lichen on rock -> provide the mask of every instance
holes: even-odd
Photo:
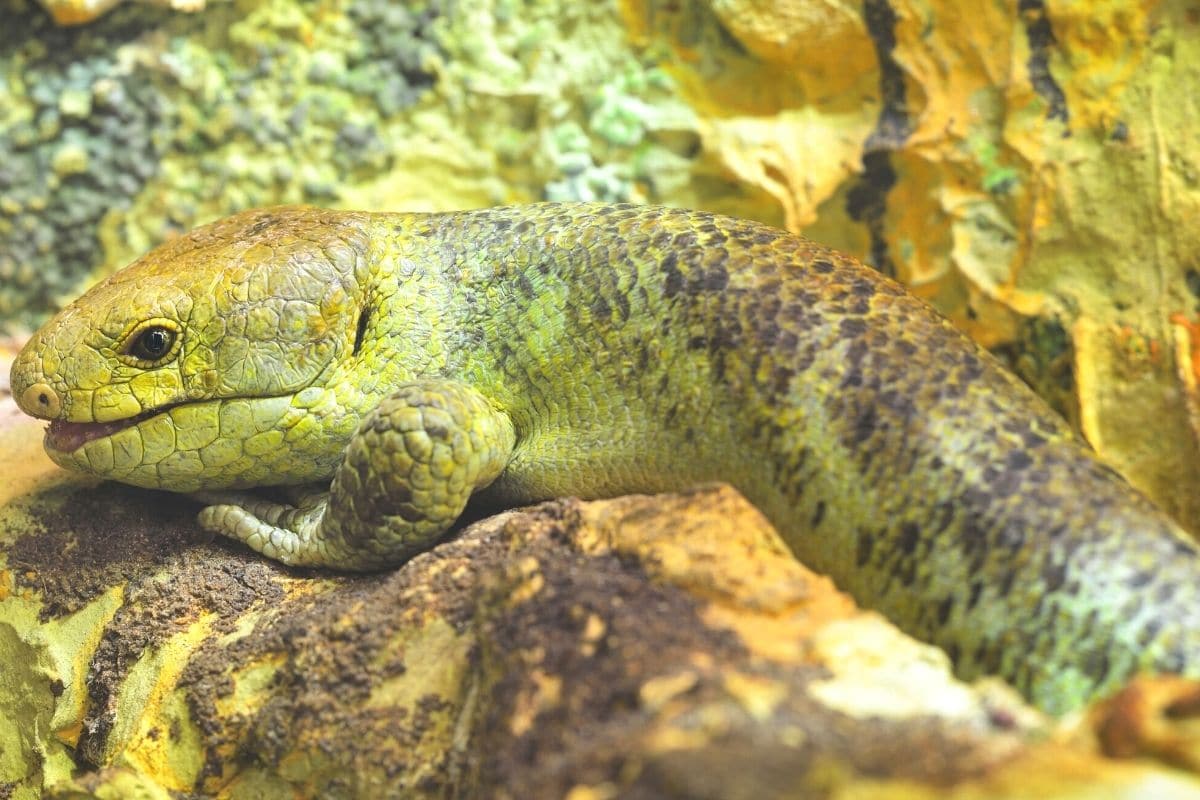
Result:
[[[416,102],[433,84],[432,60],[437,51],[427,32],[437,6],[405,6],[366,0],[345,3],[267,3],[243,14],[231,4],[217,4],[201,15],[183,15],[156,8],[119,7],[86,27],[61,29],[25,1],[9,0],[13,22],[0,31],[0,62],[13,78],[6,86],[7,113],[0,117],[0,148],[10,155],[0,166],[0,324],[30,326],[67,300],[96,268],[115,269],[165,237],[194,225],[199,219],[254,205],[281,202],[327,202],[337,197],[341,186],[388,169],[392,156],[382,124]],[[317,24],[336,9],[336,24]]]

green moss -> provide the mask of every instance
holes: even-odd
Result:
[[[86,148],[77,143],[68,143],[59,148],[52,156],[51,167],[54,174],[61,179],[74,175],[88,173],[89,155]]]
[[[5,199],[0,209],[0,271],[0,319],[29,325],[60,301],[94,265],[99,248],[94,229],[106,212],[127,203],[140,189],[164,151],[163,138],[174,114],[170,103],[141,78],[139,71],[119,64],[115,51],[164,19],[163,13],[147,10],[116,15],[100,29],[57,29],[41,11],[21,4],[10,4],[4,15],[12,18],[0,30],[0,64],[5,72],[21,78],[10,82],[3,104],[15,109],[0,127],[0,193]]]
[[[541,199],[599,199],[723,205],[720,198],[741,192],[711,164],[698,171],[699,125],[666,74],[655,66],[664,55],[633,46],[612,5],[549,0],[434,0],[400,3],[389,0],[257,0],[251,3],[212,3],[200,13],[185,14],[137,4],[123,5],[83,28],[57,29],[31,0],[0,0],[0,151],[8,157],[0,163],[0,329],[35,325],[94,276],[115,270],[172,234],[245,207],[284,203],[396,208],[444,208]]]
[[[1051,316],[1042,317],[1034,316],[1022,319],[1015,339],[994,350],[1007,366],[1027,383],[1075,428],[1079,430],[1079,410],[1073,370],[1075,355],[1073,343],[1065,326],[1059,318]]]
[[[209,217],[257,204],[336,201],[339,185],[388,168],[395,143],[387,143],[381,124],[412,105],[434,82],[432,66],[437,54],[427,29],[437,15],[438,4],[396,4],[379,0],[272,0],[247,10],[223,3],[196,15],[139,6],[118,8],[89,26],[58,29],[40,9],[22,0],[0,0],[0,73],[7,76],[0,89],[0,263],[0,329],[34,325],[69,298],[97,268],[112,269],[140,249]],[[124,238],[115,254],[100,246],[105,219]]]
[[[545,184],[544,197],[549,200],[598,200],[621,201],[641,199],[660,199],[664,189],[679,187],[690,175],[690,157],[698,146],[695,117],[674,95],[674,88],[668,76],[660,70],[627,58],[613,78],[601,84],[586,96],[582,110],[585,123],[567,122],[552,128],[548,148],[560,175]]]
[[[968,140],[968,144],[976,160],[984,172],[981,188],[992,194],[1005,194],[1012,191],[1020,177],[1017,168],[1003,163],[1000,150],[996,143],[982,134],[977,134]]]

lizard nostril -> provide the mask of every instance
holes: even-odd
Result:
[[[30,385],[22,394],[20,405],[24,411],[32,415],[45,418],[53,418],[58,416],[62,408],[61,400],[57,392],[51,387],[43,383]]]

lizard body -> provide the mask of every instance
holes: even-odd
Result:
[[[374,214],[288,207],[244,212],[167,243],[89,291],[43,327],[16,359],[10,383],[23,410],[51,421],[45,447],[57,464],[136,485],[196,493],[206,502],[200,523],[287,563],[362,570],[393,565],[430,546],[453,523],[474,491],[507,505],[571,494],[590,497],[676,489],[708,479],[730,481],[769,516],[798,557],[911,633],[946,648],[961,674],[1000,673],[1048,711],[1066,711],[1142,670],[1200,675],[1200,564],[1196,547],[1175,524],[1100,462],[1031,391],[922,302],[852,258],[760,224],[690,211],[595,204],[540,205],[443,214]],[[330,490],[283,506],[243,492],[255,486],[317,484]]]

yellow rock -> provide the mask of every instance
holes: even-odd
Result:
[[[93,20],[120,4],[125,0],[38,0],[51,15],[57,24],[64,26],[71,26],[84,24]],[[140,0],[168,7],[179,11],[194,12],[202,10],[206,0]]]

